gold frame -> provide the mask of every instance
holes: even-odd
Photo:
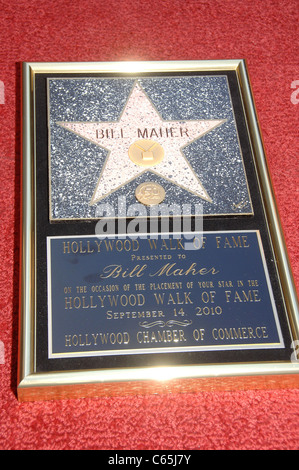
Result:
[[[37,373],[35,365],[35,319],[36,277],[35,238],[36,234],[35,189],[35,75],[41,73],[108,73],[127,74],[150,72],[235,71],[237,75],[260,187],[263,199],[283,294],[294,343],[299,340],[299,317],[298,300],[281,225],[259,127],[245,60],[211,61],[129,62],[73,63],[24,63],[22,73],[22,197],[21,222],[20,295],[19,354],[18,381],[18,400],[25,401],[111,395],[122,395],[134,393],[161,393],[169,391],[228,390],[234,389],[299,387],[299,361],[235,364],[211,364],[182,366],[73,371]]]

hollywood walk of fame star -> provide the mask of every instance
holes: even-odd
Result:
[[[136,81],[118,122],[57,122],[60,126],[108,150],[108,155],[104,164],[90,203],[92,205],[131,181],[146,171],[149,171],[185,189],[207,201],[213,202],[181,150],[187,145],[224,123],[226,119],[212,120],[197,120],[167,121],[163,120],[153,104],[137,81]],[[131,160],[129,156],[129,149],[135,143],[142,139],[156,142],[164,149],[164,158],[155,165],[140,165]]]

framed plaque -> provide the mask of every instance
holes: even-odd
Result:
[[[22,206],[21,273],[18,397],[20,401],[136,393],[279,387],[295,387],[299,384],[297,350],[299,342],[298,302],[260,134],[245,61],[226,61],[134,62],[108,63],[24,63],[22,83]]]

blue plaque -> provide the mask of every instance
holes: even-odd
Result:
[[[174,234],[168,234],[138,238],[94,237],[52,237],[48,239],[49,341],[49,357],[83,356],[221,350],[280,348],[284,346],[268,272],[259,233],[255,231],[238,231],[234,232],[206,232],[202,234],[186,234],[179,237]]]

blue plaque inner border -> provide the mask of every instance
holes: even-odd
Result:
[[[48,358],[53,358],[203,351],[284,348],[284,343],[259,231],[247,230],[179,234],[146,234],[139,239],[121,235],[108,237],[95,235],[47,237],[48,271]],[[201,236],[204,244],[200,249],[184,249],[186,243],[196,248],[200,246]]]

